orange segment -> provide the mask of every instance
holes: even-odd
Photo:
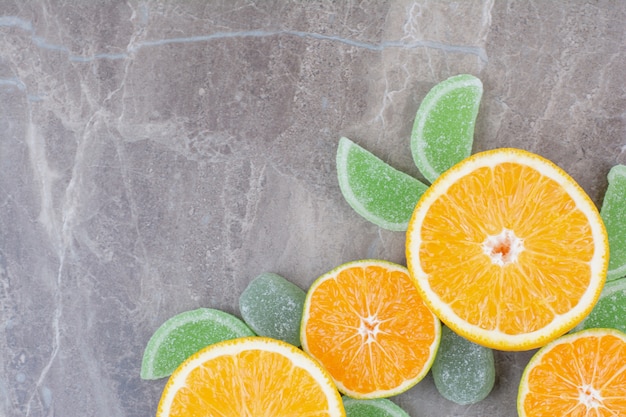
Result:
[[[518,410],[520,417],[576,416],[585,417],[597,417],[626,415],[626,341],[626,335],[616,330],[602,329],[591,329],[568,335],[558,339],[547,345],[536,353],[527,366],[522,377],[518,397]]]
[[[345,264],[317,279],[308,292],[305,304],[301,333],[303,349],[319,360],[332,376],[342,392],[354,398],[379,398],[397,394],[411,387],[424,377],[432,364],[440,336],[440,323],[424,304],[405,267],[388,262],[375,260],[364,260]]]
[[[589,313],[600,294],[605,278],[608,259],[608,243],[605,229],[596,207],[570,176],[548,160],[525,151],[516,149],[499,149],[476,154],[453,167],[436,180],[418,203],[409,224],[406,247],[408,267],[426,303],[451,328],[473,342],[501,350],[523,350],[541,346],[572,328]]]
[[[248,337],[221,342],[207,347],[189,358],[173,373],[163,392],[156,417],[196,416],[207,417],[231,417],[272,415],[277,416],[346,417],[340,395],[327,372],[312,358],[293,346],[278,340],[261,337]]]

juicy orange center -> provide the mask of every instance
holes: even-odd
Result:
[[[306,324],[304,330],[308,343],[307,350],[322,363],[335,379],[347,390],[363,394],[396,389],[406,381],[418,377],[432,356],[431,347],[436,339],[436,319],[425,305],[407,272],[388,270],[372,264],[364,267],[356,266],[341,271],[335,276],[324,281],[315,288],[311,296]]]
[[[378,334],[381,331],[380,326],[381,322],[375,315],[371,315],[366,317],[361,317],[360,325],[358,329],[358,333],[361,337],[364,344],[367,344],[375,342]]]
[[[504,163],[493,167],[482,167],[461,178],[429,206],[422,223],[419,256],[422,270],[427,274],[430,288],[459,318],[486,330],[495,330],[512,335],[529,333],[543,328],[576,306],[591,282],[590,265],[595,246],[589,220],[562,186],[532,167],[516,163]]]
[[[626,364],[626,341],[615,335],[601,335],[599,336],[585,336],[566,343],[558,344],[546,352],[537,363],[533,364],[527,375],[527,391],[523,401],[523,407],[527,415],[539,417],[551,417],[557,415],[596,416],[607,416],[626,415]]]
[[[583,384],[579,389],[579,396],[578,398],[579,402],[586,406],[587,410],[600,407],[602,404],[603,399],[600,392],[591,385],[589,384]]]
[[[492,263],[503,266],[517,261],[518,256],[524,248],[523,243],[523,239],[518,238],[513,231],[506,228],[504,228],[500,234],[488,236],[482,244],[483,252],[491,259]]]

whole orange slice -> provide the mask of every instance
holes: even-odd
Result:
[[[626,334],[613,329],[589,329],[562,337],[545,346],[536,353],[526,367],[521,380],[518,395],[518,413],[520,417],[543,417],[564,416],[597,417],[622,416],[626,415]]]
[[[608,241],[605,229],[596,207],[580,186],[565,172],[547,159],[523,150],[504,148],[475,154],[454,166],[435,181],[418,202],[409,224],[406,243],[407,265],[426,304],[455,332],[476,343],[500,350],[526,350],[542,346],[576,326],[591,310],[599,296],[605,280],[608,260]]]
[[[432,365],[441,335],[440,323],[436,316],[426,307],[405,267],[389,262],[377,260],[362,260],[345,264],[323,275],[314,282],[307,293],[302,321],[301,340],[303,349],[317,359],[329,372],[334,379],[340,391],[351,397],[363,399],[386,397],[401,393],[417,383],[425,376]]]
[[[285,342],[263,337],[245,337],[213,344],[191,356],[175,370],[165,386],[157,412],[157,417],[193,416],[208,417],[273,416],[280,417],[304,416],[319,417],[346,417],[340,395],[328,373],[312,358],[302,351]]]

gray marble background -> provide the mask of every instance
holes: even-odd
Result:
[[[415,113],[423,96],[435,83],[455,74],[470,73],[482,78],[485,90],[477,123],[474,151],[505,146],[523,147],[553,160],[577,180],[597,204],[601,204],[609,167],[626,161],[626,1],[477,0],[473,1],[251,1],[57,1],[0,0],[0,416],[153,416],[165,381],[143,381],[138,377],[143,350],[153,331],[166,319],[182,311],[208,306],[238,314],[237,299],[250,280],[262,272],[276,272],[305,288],[319,275],[347,261],[373,256],[404,264],[404,234],[380,229],[357,216],[342,198],[336,178],[335,153],[339,136],[346,135],[401,170],[418,177],[407,143]],[[474,406],[458,406],[439,396],[430,377],[394,400],[414,416],[515,416],[518,379],[532,352],[496,353],[498,378],[491,396]]]

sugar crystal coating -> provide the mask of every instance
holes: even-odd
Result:
[[[222,341],[247,336],[254,336],[254,332],[242,321],[237,317],[223,311],[207,308],[202,308],[194,310],[187,311],[171,317],[157,329],[149,341],[144,352],[141,370],[141,379],[156,379],[168,376],[187,358],[206,346]]]
[[[356,212],[371,222],[382,228],[394,231],[405,231],[416,204],[420,197],[428,187],[418,180],[392,167],[371,153],[347,138],[342,137],[339,142],[336,160],[338,180],[344,198]]]
[[[475,123],[483,90],[482,82],[477,78],[468,74],[461,74],[449,78],[437,84],[431,89],[423,100],[416,114],[411,137],[411,152],[416,165],[425,178],[432,182],[442,173],[471,154]]]
[[[342,398],[347,417],[409,417],[409,415],[400,407],[388,399],[371,399],[367,400],[355,399],[345,396]]]
[[[609,170],[608,179],[608,187],[605,193],[600,213],[606,228],[609,241],[610,255],[607,276],[607,280],[611,280],[626,276],[626,165],[616,165]]]
[[[495,368],[493,352],[491,349],[478,345],[463,338],[444,326],[442,330],[442,336],[438,352],[432,367],[432,373],[436,387],[441,395],[447,399],[461,405],[472,404],[483,400],[492,390],[495,380]]]
[[[607,282],[596,305],[591,312],[573,331],[577,331],[589,328],[611,328],[619,330],[626,333],[626,278],[622,278],[614,281]]]
[[[270,337],[281,340],[296,346],[300,346],[300,326],[304,302],[306,295],[304,291],[281,276],[273,273],[263,273],[250,282],[248,286],[240,296],[239,301],[240,312],[244,320],[258,335]]]

